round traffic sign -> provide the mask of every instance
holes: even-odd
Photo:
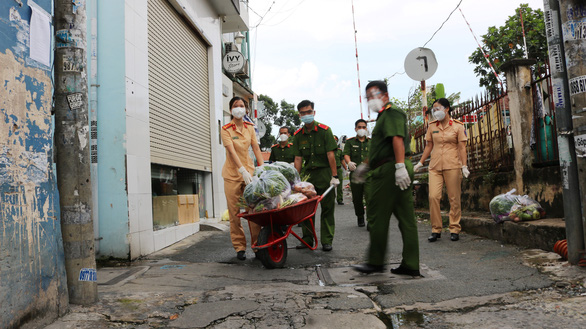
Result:
[[[417,81],[423,81],[431,78],[436,71],[437,70],[438,64],[434,54],[432,50],[427,48],[419,47],[410,52],[405,59],[404,65],[405,71],[410,78]]]

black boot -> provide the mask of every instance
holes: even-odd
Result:
[[[428,241],[431,242],[433,242],[437,241],[438,238],[441,238],[441,233],[432,233],[431,236],[428,237]]]
[[[378,272],[379,273],[384,271],[385,269],[384,265],[374,265],[366,263],[363,264],[353,265],[353,269],[357,271],[362,273],[367,274]]]
[[[364,217],[359,217],[358,216],[357,221],[359,227],[364,227],[365,225]]]

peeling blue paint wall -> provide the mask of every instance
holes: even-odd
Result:
[[[50,68],[31,59],[29,48],[29,26],[31,11],[27,0],[1,0],[0,5],[0,328],[18,327],[26,323],[44,324],[65,313],[68,306],[67,290],[56,180],[52,158],[53,150],[53,119],[51,115],[52,85]],[[53,5],[52,0],[35,0],[36,4],[51,14]]]

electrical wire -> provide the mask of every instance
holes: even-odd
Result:
[[[460,2],[458,4],[452,11],[447,18],[441,25],[433,34],[431,37],[423,46],[424,47],[431,41],[438,32],[442,29],[444,25],[450,18],[453,13],[458,9],[461,4],[463,0],[460,0]]]
[[[270,11],[276,2],[277,1],[273,1],[271,5],[267,11],[265,13],[260,19],[258,23],[253,27],[256,28],[261,24],[263,20]]]
[[[293,10],[289,15],[279,22],[275,24],[264,24],[262,25],[272,27],[282,23],[291,17],[296,11],[306,0],[302,0],[301,2],[294,7],[288,10],[287,11],[287,12]],[[274,13],[275,15],[281,13],[285,13],[283,12]]]

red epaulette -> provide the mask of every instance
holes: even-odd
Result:
[[[294,135],[298,134],[303,128],[304,127],[299,128],[298,130],[294,132]]]
[[[275,144],[270,147],[272,148],[277,146],[280,144]]]
[[[222,128],[225,130],[226,130],[231,127],[234,127],[235,130],[235,124],[231,122],[232,123],[229,123],[223,126]]]
[[[330,128],[326,125],[319,123],[321,124],[318,124],[319,127],[325,130],[329,129]]]
[[[288,148],[292,146],[293,144],[294,143],[289,143],[287,146]]]

